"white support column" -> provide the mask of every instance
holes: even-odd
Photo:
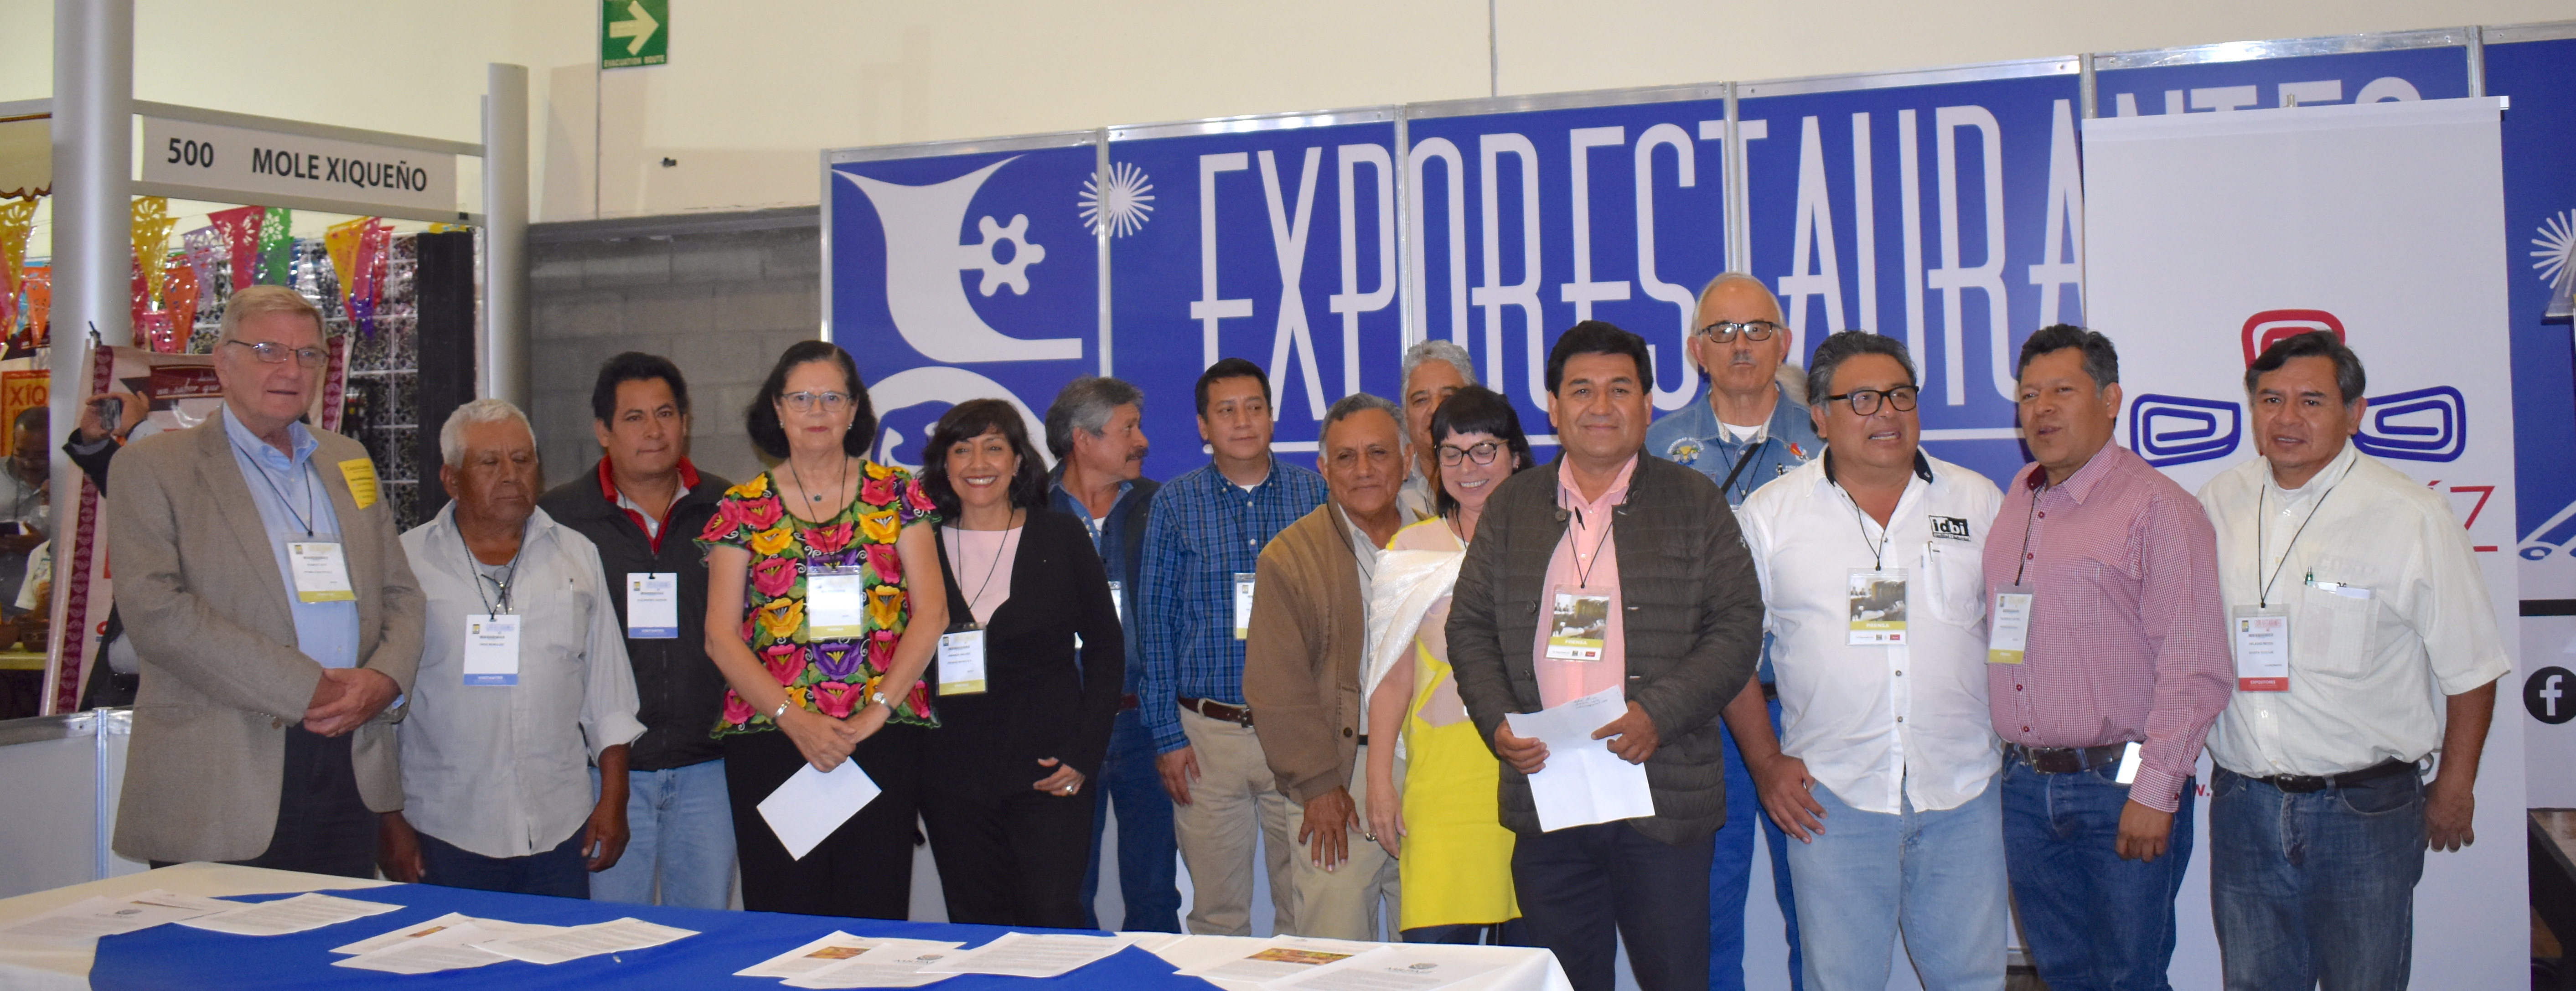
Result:
[[[478,357],[478,395],[505,399],[524,410],[529,402],[529,283],[526,250],[529,209],[528,72],[524,66],[494,63],[487,65],[487,93],[484,104],[484,272],[482,332]]]

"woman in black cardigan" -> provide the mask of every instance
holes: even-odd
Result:
[[[1105,752],[1123,681],[1123,633],[1101,564],[1080,521],[1045,507],[1046,471],[1015,408],[1000,400],[978,399],[956,405],[936,423],[921,480],[941,518],[939,548],[951,620],[935,669],[937,727],[924,746],[920,804],[939,871],[950,922],[1085,929],[1079,891],[1088,861],[1094,800],[1085,790]]]

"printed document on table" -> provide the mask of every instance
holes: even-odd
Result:
[[[238,907],[231,911],[182,921],[182,925],[236,935],[269,936],[295,933],[398,910],[404,906],[350,899],[316,893],[307,893],[275,901]]]
[[[694,931],[660,925],[629,917],[613,921],[566,928],[555,932],[479,944],[483,947],[505,956],[533,963],[550,965],[588,956],[647,948],[698,934]]]
[[[980,947],[955,954],[921,969],[927,973],[976,973],[1039,978],[1055,977],[1108,957],[1134,942],[1132,938],[1117,936],[1089,936],[1010,932]]]
[[[816,771],[809,762],[758,804],[758,810],[792,858],[800,859],[882,791],[853,761],[844,761],[829,773]]]
[[[1248,950],[1213,962],[1178,969],[1180,975],[1262,983],[1305,974],[1321,966],[1337,962],[1372,950],[1378,944],[1277,935]]]
[[[1590,735],[1626,713],[1623,689],[1614,687],[1535,713],[1509,713],[1506,720],[1514,736],[1539,739],[1548,747],[1545,767],[1528,779],[1543,831],[1655,815],[1645,766],[1630,763],[1610,751],[1608,739],[1592,739]]]
[[[895,988],[916,987],[944,980],[955,975],[944,973],[921,973],[922,969],[950,956],[963,943],[892,938],[875,940],[876,946],[858,956],[785,981],[786,986],[802,988]]]
[[[1501,968],[1507,962],[1488,948],[1445,946],[1426,944],[1388,945],[1290,977],[1263,984],[1264,991],[1431,991]]]
[[[482,919],[452,912],[426,921],[334,948],[329,952],[347,955],[363,954],[435,935],[457,927],[472,926],[486,939],[510,938],[560,930],[565,927]]]
[[[856,958],[886,941],[880,938],[858,937],[838,930],[828,935],[776,956],[751,967],[734,972],[734,976],[786,978],[805,975]]]
[[[335,962],[334,966],[402,974],[417,974],[479,967],[512,959],[482,948],[478,944],[533,935],[540,932],[557,931],[565,927],[531,925],[455,916],[458,921],[434,926],[426,925],[390,935],[395,941]]]
[[[131,932],[170,922],[176,922],[240,908],[241,904],[153,889],[127,896],[88,898],[21,921],[0,930],[0,936],[63,941],[75,941]]]

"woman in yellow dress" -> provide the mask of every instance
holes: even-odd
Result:
[[[1498,822],[1499,765],[1466,715],[1447,660],[1444,629],[1459,564],[1490,493],[1509,475],[1532,466],[1531,451],[1509,400],[1482,387],[1468,386],[1444,399],[1431,418],[1431,435],[1438,446],[1438,516],[1401,529],[1375,567],[1364,675],[1370,725],[1401,726],[1399,746],[1370,748],[1366,773],[1370,831],[1389,854],[1398,857],[1402,892],[1398,926],[1405,941],[1449,943],[1514,942],[1503,926],[1519,917],[1510,871],[1514,836]]]

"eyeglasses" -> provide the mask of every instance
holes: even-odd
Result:
[[[819,401],[821,408],[828,412],[839,412],[849,405],[852,397],[847,393],[836,391],[812,392],[808,390],[782,394],[781,398],[790,410],[801,413],[811,411]]]
[[[254,343],[237,340],[229,340],[224,342],[249,348],[257,360],[266,364],[283,364],[291,355],[301,368],[312,369],[322,366],[326,353],[320,348],[303,348],[289,349],[285,345],[269,342]]]
[[[1700,328],[1698,334],[1716,343],[1723,344],[1733,341],[1739,333],[1747,340],[1758,342],[1770,339],[1775,332],[1783,329],[1778,323],[1757,320],[1748,322],[1719,321]]]
[[[1488,440],[1463,449],[1447,444],[1440,444],[1437,449],[1440,464],[1445,467],[1457,467],[1465,460],[1471,460],[1478,465],[1490,465],[1495,461],[1501,449],[1501,444]]]
[[[1847,401],[1855,414],[1865,416],[1874,414],[1879,410],[1882,397],[1896,412],[1913,411],[1916,407],[1920,389],[1913,386],[1901,386],[1890,390],[1879,390],[1865,389],[1823,397],[1828,401]]]

